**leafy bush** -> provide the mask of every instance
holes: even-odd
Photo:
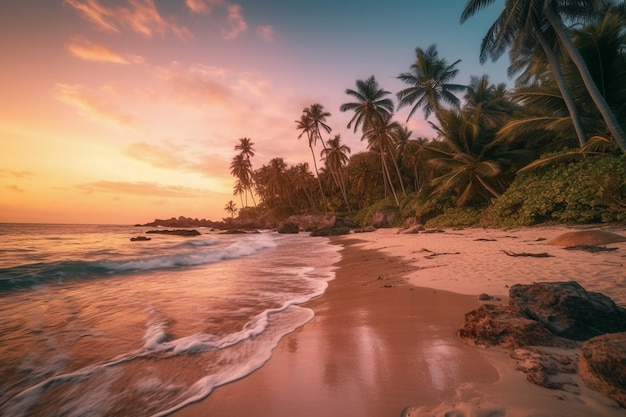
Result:
[[[499,227],[523,226],[548,222],[563,223],[601,223],[626,221],[626,208],[623,204],[626,200],[626,155],[594,155],[575,162],[563,162],[537,168],[533,170],[519,173],[510,187],[484,214],[481,225]]]
[[[401,214],[404,219],[412,217],[416,217],[420,222],[425,223],[430,219],[442,214],[445,210],[453,207],[453,206],[450,196],[439,194],[431,194],[428,190],[424,190],[418,194],[414,194],[405,199],[401,205]]]

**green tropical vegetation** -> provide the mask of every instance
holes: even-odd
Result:
[[[436,45],[416,48],[414,64],[396,77],[408,86],[394,94],[380,86],[374,75],[345,90],[346,102],[338,109],[351,115],[347,128],[360,133],[367,150],[353,154],[337,133],[331,138],[330,113],[318,102],[303,109],[293,136],[308,139],[314,171],[306,161],[289,166],[279,156],[253,169],[254,145],[249,138],[240,138],[230,168],[236,180],[233,195],[241,197],[239,215],[269,215],[280,218],[294,214],[327,213],[346,215],[363,225],[371,224],[375,212],[385,211],[394,213],[398,222],[410,217],[432,226],[467,225],[505,227],[552,222],[565,223],[626,222],[626,6],[624,2],[600,1],[523,0],[507,2],[483,39],[480,58],[496,60],[507,52],[510,62],[508,73],[514,80],[514,87],[492,84],[486,75],[472,77],[468,86],[455,83],[461,61],[450,61],[440,56]],[[420,111],[434,129],[434,138],[415,137],[405,124]],[[468,0],[459,17],[462,23],[495,2],[491,0]],[[397,120],[396,109],[410,107],[406,121]]]

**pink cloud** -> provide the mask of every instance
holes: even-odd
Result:
[[[173,89],[178,98],[184,102],[191,103],[195,105],[212,105],[225,106],[232,100],[233,92],[225,79],[226,72],[222,69],[215,67],[197,65],[187,69],[179,67],[178,63],[174,63],[168,68],[162,68],[157,71],[157,75]]]
[[[14,171],[2,169],[0,169],[0,177],[7,177],[25,179],[29,179],[35,177],[34,173],[30,171]]]
[[[264,25],[262,26],[258,26],[256,31],[257,35],[264,39],[265,40],[269,41],[273,41],[274,40],[276,35],[273,26],[269,25]]]
[[[84,60],[96,62],[113,63],[126,65],[130,63],[130,61],[121,55],[101,45],[94,44],[85,38],[81,37],[75,37],[71,41],[67,46],[67,49],[76,57]]]
[[[248,27],[246,22],[241,13],[241,6],[237,4],[233,4],[228,6],[228,22],[229,28],[224,30],[223,33],[224,39],[229,40],[235,39],[241,34],[247,31]]]
[[[78,109],[81,114],[93,120],[105,120],[121,126],[127,126],[132,124],[133,120],[133,116],[120,110],[101,96],[81,85],[70,85],[60,83],[56,85],[56,98],[60,101],[70,105]]]
[[[211,13],[214,6],[224,5],[224,0],[185,0],[186,6],[194,13],[207,14]]]
[[[20,187],[19,187],[15,185],[7,185],[5,188],[13,192],[15,192],[22,193],[26,191]]]
[[[109,32],[120,32],[122,28],[129,29],[146,37],[150,38],[157,34],[164,35],[168,32],[172,32],[177,36],[183,39],[188,39],[192,37],[190,32],[185,28],[167,20],[161,17],[154,3],[154,0],[128,0],[128,6],[107,7],[101,4],[101,0],[64,0],[64,3],[79,11],[85,19],[91,22],[99,29]]]

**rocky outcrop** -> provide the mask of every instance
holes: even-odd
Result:
[[[485,304],[476,309],[465,314],[465,325],[458,332],[459,337],[469,344],[486,347],[491,346],[501,346],[507,348],[516,348],[529,345],[537,345],[554,346],[557,342],[549,330],[536,321],[520,316],[508,306]]]
[[[589,387],[602,393],[618,402],[621,406],[626,408],[626,333],[615,333],[613,334],[607,334],[593,338],[586,342],[582,347],[579,359],[578,370],[579,374],[582,379]]]
[[[190,237],[195,236],[201,235],[201,233],[194,229],[178,229],[170,230],[166,229],[160,230],[152,230],[146,231],[146,233],[153,234],[159,234],[174,235]]]
[[[283,222],[277,227],[277,232],[283,234],[295,234],[299,233],[299,226],[297,223],[290,221],[285,221],[287,222]]]
[[[369,233],[374,232],[378,229],[376,227],[372,226],[366,226],[368,227],[358,228],[354,229],[353,232],[356,233]]]
[[[585,340],[606,333],[612,333],[626,331],[626,309],[619,307],[608,297],[600,293],[588,292],[574,280],[569,282],[549,283],[536,283],[532,285],[515,285],[510,288],[510,307],[519,315],[538,322],[551,331],[555,335],[574,340]]]
[[[484,305],[466,314],[464,327],[458,331],[460,337],[470,344],[489,346],[519,347],[528,345],[561,346],[566,343],[565,339],[582,341],[601,334],[626,331],[626,309],[618,306],[609,298],[599,293],[588,292],[576,282],[536,283],[529,285],[516,284],[510,288],[508,305]]]
[[[372,225],[377,228],[388,228],[393,226],[397,219],[399,215],[398,211],[394,209],[388,209],[375,212],[372,219]]]
[[[543,282],[530,285],[515,285],[510,288],[508,305],[497,305],[485,304],[465,315],[465,324],[458,332],[459,337],[469,344],[483,346],[499,346],[512,349],[511,357],[516,360],[516,369],[523,371],[530,382],[553,389],[566,389],[564,385],[576,383],[566,381],[558,375],[578,373],[586,384],[614,399],[622,406],[626,408],[626,309],[616,305],[611,299],[599,293],[588,292],[575,281],[549,283]],[[579,360],[576,354],[583,340],[588,340],[582,347]],[[550,347],[568,348],[558,353]]]

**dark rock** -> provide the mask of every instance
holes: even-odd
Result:
[[[130,241],[150,241],[151,239],[151,238],[143,236],[136,236],[138,237],[134,237],[130,238]]]
[[[509,303],[512,309],[522,316],[540,323],[556,335],[575,340],[585,340],[605,333],[626,332],[626,309],[619,307],[608,297],[600,293],[588,292],[574,280],[569,282],[541,283],[535,283],[531,285],[515,285],[510,288],[510,296]]]
[[[582,379],[589,387],[602,393],[618,402],[621,406],[626,408],[626,333],[615,333],[613,334],[607,334],[593,338],[584,343],[582,347],[578,365],[579,369],[579,374]]]
[[[416,234],[420,232],[425,230],[425,227],[422,225],[415,225],[407,228],[403,228],[399,229],[397,233],[400,234]]]
[[[392,227],[396,220],[398,216],[397,210],[393,209],[387,209],[374,213],[372,221],[372,225],[377,228],[387,228]]]
[[[171,230],[165,229],[163,230],[152,230],[146,231],[146,233],[155,234],[177,235],[182,236],[196,236],[201,235],[201,233],[194,229],[179,229]]]
[[[488,301],[493,299],[493,297],[485,293],[481,293],[478,297],[478,300],[483,301]]]
[[[536,345],[553,346],[558,344],[553,335],[544,327],[536,321],[521,317],[508,306],[498,306],[486,304],[465,314],[465,324],[458,332],[458,336],[468,344],[480,346],[500,346],[508,348],[516,348],[528,345]]]
[[[247,234],[247,231],[240,229],[231,229],[224,231],[220,232],[220,234]]]
[[[332,228],[328,228],[313,230],[310,234],[310,236],[322,236],[324,237],[350,234],[350,228],[348,227],[330,227]]]
[[[299,233],[299,228],[298,224],[290,221],[287,221],[280,224],[277,229],[277,232],[283,234],[295,234]]]

